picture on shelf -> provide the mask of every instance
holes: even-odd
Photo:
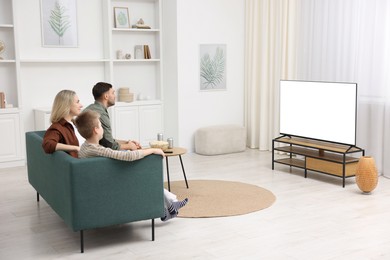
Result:
[[[78,43],[77,16],[76,0],[41,0],[41,16],[42,38],[42,43],[43,47],[77,47]]]
[[[134,55],[135,59],[144,59],[144,46],[142,45],[136,45],[134,48]]]
[[[129,28],[130,26],[128,8],[126,7],[114,7],[115,29],[116,28]]]
[[[200,80],[200,91],[217,90],[226,90],[226,44],[200,44],[200,75],[199,73]]]

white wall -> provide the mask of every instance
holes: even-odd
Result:
[[[177,117],[178,133],[177,142],[180,146],[187,147],[190,151],[194,149],[194,133],[200,127],[223,124],[236,124],[243,125],[244,121],[244,44],[245,22],[244,11],[245,4],[244,0],[180,0],[176,2],[177,50],[177,57],[169,57],[165,54],[165,60],[177,59],[177,72],[177,87],[172,84],[165,84],[165,97],[177,90]],[[227,50],[227,90],[203,92],[199,91],[199,44],[226,44]]]
[[[164,111],[164,132],[165,138],[173,137],[176,146],[178,142],[179,131],[178,126],[178,80],[177,73],[178,69],[177,56],[177,6],[176,4],[177,0],[165,0],[162,2],[163,16],[163,45],[163,82],[164,90],[163,88]]]
[[[164,0],[163,25],[164,48],[163,52],[164,80],[165,137],[174,137],[175,143],[193,151],[193,135],[197,128],[211,125],[233,123],[243,125],[244,119],[244,22],[244,0]],[[20,56],[21,60],[30,59],[99,59],[104,58],[103,28],[101,0],[78,1],[79,48],[41,48],[39,0],[29,1],[17,1],[17,18]],[[22,63],[21,91],[24,119],[24,131],[34,130],[33,108],[40,107],[50,107],[56,93],[62,89],[73,89],[78,93],[82,104],[87,105],[94,101],[90,90],[96,82],[105,80],[106,69],[103,63]],[[199,44],[213,44],[217,43],[226,44],[227,48],[227,91],[199,92]],[[82,13],[89,13],[85,17]]]
[[[93,102],[92,87],[96,82],[105,80],[105,66],[103,62],[68,62],[64,63],[54,62],[35,62],[38,60],[96,60],[104,58],[102,7],[102,0],[77,1],[78,21],[78,48],[58,48],[42,47],[41,42],[41,29],[40,0],[34,0],[24,1],[18,0],[15,6],[17,15],[15,20],[18,37],[19,49],[19,53],[21,61],[21,75],[20,79],[21,91],[21,99],[24,128],[25,132],[34,130],[34,116],[33,109],[41,107],[51,107],[53,101],[56,94],[63,89],[70,89],[76,91],[80,99],[81,103],[85,106]],[[34,62],[25,62],[32,59]]]

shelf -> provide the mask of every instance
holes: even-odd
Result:
[[[114,60],[112,61],[114,62],[123,63],[130,62],[128,63],[135,62],[160,62],[160,59],[116,59]]]
[[[14,63],[17,61],[15,60],[0,60],[0,63]]]
[[[318,149],[312,149],[293,146],[286,146],[284,147],[279,147],[274,149],[274,150],[305,156],[320,159],[328,161],[331,161],[339,163],[343,163],[343,155],[331,153],[329,152],[325,152],[321,155]],[[360,159],[359,158],[348,156],[345,157],[345,162],[348,163],[356,162]]]
[[[305,161],[303,160],[292,158],[285,158],[281,159],[278,159],[274,161],[281,164],[283,164],[296,167],[303,168],[304,170],[305,166]]]
[[[295,138],[283,137],[281,138],[276,138],[276,140],[275,141],[283,143],[299,145],[304,147],[308,147],[326,150],[341,153],[349,153],[358,152],[361,150],[360,148],[347,145],[344,145],[327,142],[314,140],[310,140],[303,138]]]
[[[19,110],[19,108],[4,108],[0,109],[0,114],[12,114],[21,112]]]
[[[115,106],[119,107],[132,106],[150,105],[161,105],[162,103],[162,101],[160,100],[135,100],[137,101],[129,102],[118,102],[120,101],[115,102]]]
[[[78,60],[62,59],[64,60],[58,59],[21,59],[20,62],[23,63],[97,63],[110,61],[107,59],[76,59]]]
[[[13,24],[0,24],[0,28],[14,28]]]
[[[147,32],[155,33],[156,32],[160,32],[160,29],[143,29],[127,28],[112,28],[112,31],[115,32],[129,32],[133,33],[134,31],[134,33]]]

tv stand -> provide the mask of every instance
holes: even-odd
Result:
[[[359,159],[358,155],[364,156],[365,150],[355,146],[332,143],[333,142],[320,141],[307,138],[294,137],[290,136],[281,136],[274,139],[272,143],[272,170],[274,170],[274,164],[277,163],[304,169],[304,177],[307,178],[308,170],[330,175],[337,177],[342,178],[342,186],[345,187],[345,179],[351,177],[355,176],[356,167]],[[275,159],[275,152],[280,152],[285,155],[281,155],[280,158]],[[297,156],[301,156],[303,158],[297,158]],[[277,143],[279,147],[275,147]]]

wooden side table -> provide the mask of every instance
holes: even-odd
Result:
[[[183,164],[181,155],[185,154],[188,151],[184,148],[179,147],[175,147],[171,149],[169,149],[164,151],[166,160],[167,175],[168,187],[169,192],[170,190],[170,184],[169,167],[169,163],[168,161],[169,157],[178,156],[179,156],[180,161],[184,177],[187,189],[189,188],[185,172]]]

